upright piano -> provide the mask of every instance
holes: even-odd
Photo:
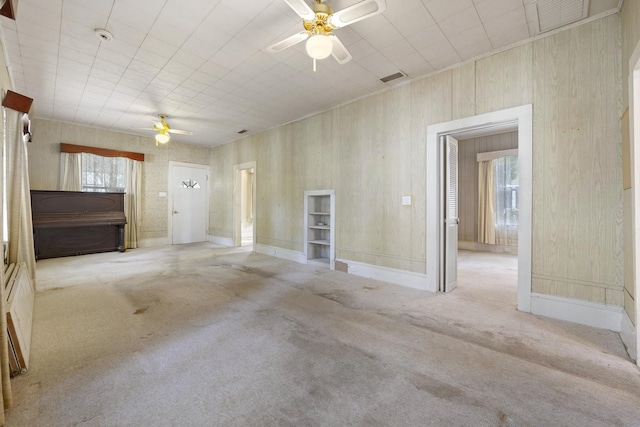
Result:
[[[126,222],[124,211],[124,193],[91,192],[49,191],[31,190],[32,216],[36,259],[41,259],[111,251],[125,252],[124,239],[124,226]]]

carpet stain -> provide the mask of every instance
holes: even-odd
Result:
[[[244,273],[261,277],[266,279],[271,278],[277,275],[276,273],[266,270],[260,268],[252,267],[244,265],[232,264],[222,264],[223,267],[232,268],[230,269],[238,270]]]
[[[149,309],[149,306],[148,306],[138,309],[133,313],[134,315],[143,314]]]
[[[463,396],[464,392],[460,389],[443,382],[422,374],[417,374],[409,380],[417,389],[428,393],[436,397],[448,400],[451,400],[458,397]]]

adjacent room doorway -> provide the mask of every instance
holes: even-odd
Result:
[[[532,203],[532,109],[531,105],[508,109],[430,126],[427,129],[427,144],[426,148],[427,160],[427,204],[426,221],[427,239],[426,243],[427,275],[427,289],[434,292],[450,290],[455,284],[455,279],[451,276],[457,274],[457,247],[455,255],[451,249],[457,242],[457,233],[452,233],[448,223],[458,222],[457,203],[457,190],[450,185],[452,168],[450,139],[446,140],[447,135],[454,136],[471,131],[512,126],[518,131],[519,152],[518,159],[519,187],[518,264],[517,306],[520,311],[531,312],[531,225]],[[456,207],[455,212],[451,212],[452,207]]]
[[[169,185],[169,225],[171,244],[181,244],[207,241],[208,216],[209,206],[208,201],[209,197],[208,180],[210,170],[209,166],[174,162],[170,162]]]
[[[233,211],[234,225],[234,246],[250,247],[255,251],[256,226],[256,161],[234,165],[234,207]]]

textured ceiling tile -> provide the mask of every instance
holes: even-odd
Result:
[[[301,43],[277,53],[267,52],[267,46],[303,30],[302,19],[282,0],[188,0],[20,0],[21,8],[29,13],[18,14],[18,21],[0,20],[0,36],[14,87],[34,98],[34,110],[46,118],[108,127],[127,132],[144,118],[146,126],[160,112],[187,115],[204,136],[195,135],[187,142],[199,144],[220,144],[239,137],[236,132],[243,127],[255,132],[323,110],[387,87],[378,79],[401,70],[413,78],[456,64],[465,59],[487,54],[494,49],[521,42],[529,37],[522,0],[386,0],[387,10],[381,14],[334,31],[353,56],[352,62],[340,66],[331,56],[317,62],[317,73],[312,71],[313,62]],[[599,13],[617,8],[617,0],[592,0],[592,9]],[[114,42],[99,41],[95,34],[95,28],[105,28],[114,34]],[[329,4],[337,11],[361,0],[331,0]]]

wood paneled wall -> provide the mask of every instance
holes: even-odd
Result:
[[[32,119],[33,141],[29,146],[29,175],[31,188],[37,190],[58,190],[60,165],[59,143],[68,143],[144,153],[145,159],[143,166],[143,182],[141,239],[144,246],[150,241],[166,241],[167,236],[168,206],[167,197],[159,197],[159,192],[168,192],[168,183],[169,161],[174,161],[208,165],[210,157],[210,149],[171,141],[167,146],[156,147],[153,137],[147,137],[40,119]]]
[[[619,118],[621,114],[621,45],[617,14],[534,42],[534,65],[533,224],[533,292],[581,299],[622,306],[623,291],[621,141]]]
[[[303,190],[336,189],[336,257],[422,273],[426,272],[425,235],[426,174],[435,172],[425,170],[425,142],[427,125],[530,103],[534,109],[533,175],[533,292],[622,305],[622,205],[620,137],[619,119],[622,105],[620,16],[613,15],[355,102],[212,150],[212,167],[215,178],[213,199],[219,212],[212,212],[211,227],[227,237],[231,237],[232,164],[257,160],[257,242],[302,251]],[[412,196],[412,206],[401,206],[401,196]]]
[[[479,153],[512,149],[518,148],[518,132],[509,132],[500,134],[463,140],[459,141],[459,179],[458,183],[459,199],[459,241],[477,242],[478,230],[478,169],[477,154]]]
[[[57,143],[65,142],[145,152],[143,234],[145,238],[167,237],[167,199],[158,197],[158,191],[166,191],[169,160],[197,163],[209,161],[212,167],[210,234],[225,237],[233,236],[233,165],[256,160],[257,212],[256,220],[257,242],[297,251],[303,251],[303,194],[304,190],[336,189],[336,257],[421,273],[426,273],[425,239],[437,237],[425,235],[426,175],[437,171],[425,170],[426,126],[468,116],[533,103],[534,118],[533,151],[533,292],[619,305],[623,304],[622,207],[620,130],[619,119],[622,113],[621,20],[617,14],[427,77],[320,114],[212,149],[173,143],[156,149],[152,139],[42,120],[34,120],[34,142],[30,147],[32,188],[52,189],[58,181]],[[412,206],[401,206],[401,196],[412,196]]]

